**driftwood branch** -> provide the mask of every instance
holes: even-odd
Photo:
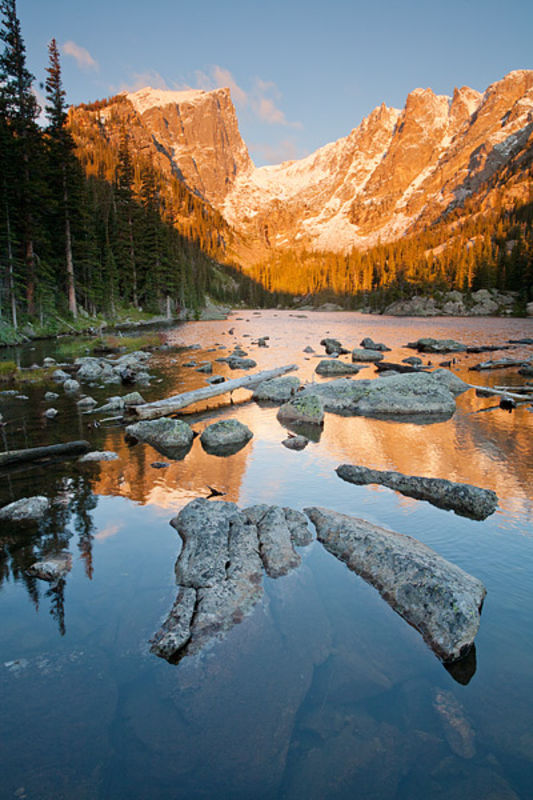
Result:
[[[136,417],[140,419],[152,419],[170,415],[199,401],[229,393],[239,388],[253,389],[263,381],[278,377],[290,371],[298,369],[297,365],[293,364],[244,376],[236,379],[225,381],[220,384],[211,385],[194,390],[172,396],[163,400],[127,407],[127,414],[131,417]]]
[[[523,401],[521,402],[533,400],[533,394],[526,395],[499,389],[489,386],[481,386],[470,384],[468,384],[469,387],[474,389],[483,395],[488,397],[492,395],[503,396],[516,400]]]
[[[36,461],[45,458],[59,456],[64,456],[79,455],[90,451],[90,444],[84,440],[80,440],[59,444],[18,450],[8,451],[0,453],[0,467],[5,466],[15,465],[20,463]]]

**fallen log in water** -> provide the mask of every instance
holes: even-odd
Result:
[[[61,456],[79,455],[90,451],[90,443],[84,440],[76,441],[53,445],[18,450],[8,451],[0,454],[0,467],[5,466],[15,465],[20,463],[36,461],[44,458]]]
[[[199,401],[229,393],[239,388],[253,389],[262,382],[279,376],[299,368],[293,364],[248,375],[235,379],[226,381],[221,384],[207,386],[194,390],[175,395],[162,400],[126,408],[127,416],[143,419],[153,419],[170,415]]]
[[[533,401],[533,393],[529,395],[520,394],[515,392],[511,392],[506,390],[497,389],[491,386],[482,386],[471,384],[466,384],[471,388],[475,389],[479,394],[488,397],[492,395],[499,396],[503,396],[524,402]]]

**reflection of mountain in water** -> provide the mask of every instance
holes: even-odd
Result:
[[[110,432],[105,442],[105,448],[118,452],[119,460],[110,463],[93,478],[93,490],[95,494],[124,496],[142,504],[151,504],[164,508],[176,509],[192,498],[200,496],[209,496],[211,486],[224,493],[226,499],[232,501],[238,500],[241,485],[253,445],[253,440],[242,450],[232,456],[221,458],[206,454],[197,436],[191,449],[183,461],[164,459],[154,448],[140,443],[129,448],[122,433]],[[159,469],[152,467],[152,463],[162,461],[168,463],[167,467]]]

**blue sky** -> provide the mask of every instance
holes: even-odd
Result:
[[[430,87],[437,93],[452,94],[454,86],[468,85],[480,91],[513,69],[533,68],[533,2],[529,0],[470,0],[439,2],[376,0],[307,0],[219,1],[131,0],[18,0],[17,6],[28,54],[28,65],[38,80],[42,82],[47,61],[47,42],[55,35],[62,53],[63,77],[69,103],[77,103],[148,85],[160,88],[211,87],[230,85],[237,110],[241,132],[257,165],[306,155],[322,145],[348,134],[373,108],[384,101],[388,106],[402,107],[411,89]]]

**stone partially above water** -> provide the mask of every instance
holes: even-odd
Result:
[[[319,396],[322,400],[324,407],[327,411],[339,411],[359,415],[381,418],[395,418],[422,422],[447,419],[455,412],[455,400],[444,380],[429,373],[412,373],[391,376],[383,379],[369,380],[358,380],[340,379],[321,384],[311,384],[305,387],[298,397]]]
[[[498,503],[497,495],[493,491],[462,483],[457,483],[444,479],[422,477],[406,475],[393,471],[380,471],[356,465],[344,464],[336,468],[337,475],[344,480],[357,485],[380,484],[413,498],[427,501],[440,508],[453,511],[457,514],[477,520],[483,520],[496,511]]]
[[[210,454],[221,456],[226,456],[234,454],[244,447],[253,436],[253,434],[247,426],[235,419],[224,419],[216,422],[206,427],[199,438],[205,451]]]
[[[280,407],[277,416],[280,422],[288,424],[301,424],[322,425],[324,417],[324,406],[322,401],[318,394],[310,392],[302,392]]]
[[[185,656],[197,653],[213,639],[222,636],[249,614],[263,595],[262,578],[264,569],[272,577],[284,575],[300,562],[292,543],[307,544],[311,537],[304,515],[291,509],[282,509],[276,506],[255,506],[241,511],[234,503],[220,501],[212,502],[200,497],[187,505],[171,522],[184,543],[176,564],[176,578],[181,589],[168,617],[152,640],[152,652],[174,663]]]
[[[380,361],[384,359],[383,353],[381,351],[364,348],[355,348],[352,352],[352,362],[364,362],[375,363]]]
[[[381,528],[366,521],[322,508],[313,507],[304,510],[315,526],[318,538],[330,553],[346,563],[348,567],[376,588],[391,607],[421,633],[426,642],[443,662],[451,663],[467,655],[472,646],[480,624],[480,615],[486,590],[481,582],[412,537]]]
[[[289,400],[293,396],[300,386],[300,379],[294,376],[283,376],[261,382],[254,391],[252,398],[257,401],[266,401],[276,403],[283,403]]]
[[[68,552],[62,552],[32,564],[27,570],[28,574],[46,581],[53,583],[60,581],[72,569],[72,555]]]
[[[424,337],[409,343],[405,346],[426,353],[440,353],[463,352],[467,351],[467,346],[452,339],[447,339],[439,340],[429,337]]]
[[[37,521],[43,518],[50,508],[50,501],[45,496],[33,496],[35,497],[22,498],[7,505],[0,509],[0,521],[22,522],[29,521]]]
[[[145,420],[126,426],[126,436],[149,444],[165,456],[177,460],[183,459],[190,449],[194,437],[194,433],[189,425],[183,421],[167,418],[162,418],[154,420]]]
[[[335,376],[349,374],[357,374],[361,368],[355,365],[335,359],[322,359],[315,369],[315,372],[320,375],[331,376]]]
[[[84,463],[117,460],[119,457],[117,453],[113,451],[92,451],[82,456],[78,459],[78,463]]]

